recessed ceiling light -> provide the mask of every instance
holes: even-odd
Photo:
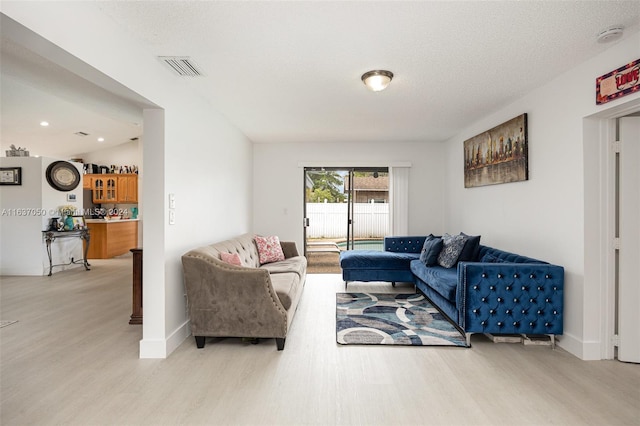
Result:
[[[104,142],[105,139],[102,137],[100,137],[96,140],[98,140],[98,142]]]
[[[45,127],[49,126],[49,122],[45,121],[41,121],[40,124],[41,126]]]

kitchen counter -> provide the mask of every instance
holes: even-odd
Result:
[[[88,259],[107,259],[127,253],[132,249],[138,247],[138,225],[139,219],[124,219],[116,220],[94,219],[86,219],[85,222],[90,231],[90,235],[91,241],[87,256]]]
[[[128,219],[122,218],[124,219],[108,219],[110,220],[102,219],[85,219],[85,223],[113,223],[129,221],[139,221],[139,219]]]

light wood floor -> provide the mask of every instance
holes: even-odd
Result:
[[[111,261],[93,261],[92,271],[77,270],[55,273],[53,277],[3,277],[1,283],[1,319],[20,322],[0,329],[1,349],[1,425],[119,425],[158,424],[209,425],[261,424],[282,425],[467,425],[532,425],[550,424],[573,425],[638,425],[640,421],[640,366],[611,361],[584,362],[562,350],[502,343],[495,345],[482,336],[473,336],[471,349],[434,347],[339,346],[335,341],[335,293],[345,291],[339,275],[310,275],[284,351],[278,353],[273,339],[253,346],[238,339],[208,340],[204,350],[198,350],[190,337],[166,360],[138,360],[141,326],[128,325],[131,308],[131,258],[127,256]],[[350,284],[349,291],[412,292],[412,286],[377,284]]]

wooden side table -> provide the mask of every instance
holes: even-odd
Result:
[[[142,307],[143,300],[142,289],[143,265],[143,251],[141,247],[129,250],[133,253],[133,279],[132,285],[133,291],[132,312],[129,324],[143,324],[143,305]]]

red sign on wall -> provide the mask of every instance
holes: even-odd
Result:
[[[640,91],[640,58],[626,65],[608,73],[596,79],[596,104],[602,104],[626,95]]]
[[[596,79],[596,104],[599,105],[632,93],[640,91],[640,58],[626,65],[610,72]]]

